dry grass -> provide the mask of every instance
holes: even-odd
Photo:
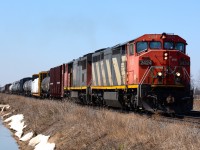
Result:
[[[193,107],[194,105],[193,109],[197,111],[200,111],[200,100],[195,100],[194,103]]]
[[[100,149],[104,150],[106,149],[110,150],[114,149],[123,150],[130,149],[130,150],[134,149],[138,150],[145,149],[157,150],[158,149],[179,149],[183,150],[192,149],[199,149],[200,145],[200,129],[179,123],[165,123],[156,121],[150,118],[131,113],[130,115],[103,109],[100,110],[87,107],[82,107],[73,103],[67,102],[58,102],[46,100],[40,100],[18,96],[0,94],[0,103],[5,103],[11,105],[12,108],[15,109],[15,113],[20,113],[24,114],[26,123],[30,129],[31,129],[37,134],[41,133],[47,135],[52,135],[50,141],[56,143],[56,150],[64,149],[62,150],[69,149]],[[197,109],[200,110],[200,103],[199,103]],[[21,148],[26,150],[26,147]]]

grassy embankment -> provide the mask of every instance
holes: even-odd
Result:
[[[19,96],[0,94],[0,103],[9,104],[14,112],[13,114],[23,113],[25,117],[25,123],[28,127],[24,130],[27,132],[32,131],[37,134],[51,135],[50,142],[55,142],[56,146],[56,150],[63,149],[103,149],[101,150],[110,149],[137,149],[135,150],[148,149],[154,150],[161,149],[199,149],[200,145],[200,129],[181,123],[169,123],[156,121],[149,117],[131,113],[127,114],[101,108],[100,110],[87,107],[83,107],[69,102],[59,102],[47,100],[40,100]],[[30,147],[26,147],[27,143],[20,142],[21,149],[30,149]],[[195,102],[195,109],[200,111],[200,101]]]

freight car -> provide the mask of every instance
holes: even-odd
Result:
[[[5,91],[5,86],[1,87],[0,88],[0,93],[4,93]]]
[[[64,94],[63,85],[63,72],[62,74],[63,69],[63,65],[61,65],[50,69],[50,73],[49,71],[50,77],[50,81],[49,85],[50,87],[49,86],[50,96],[52,98],[62,98]]]
[[[32,84],[31,91],[31,95],[35,97],[44,97],[42,92],[42,88],[41,86],[43,79],[47,77],[48,75],[49,77],[49,72],[47,71],[42,71],[38,74],[33,74],[32,77]]]
[[[6,84],[5,87],[5,93],[9,93],[9,89],[11,85],[12,84]]]
[[[7,84],[2,87],[0,87],[0,93],[9,93],[9,89],[11,85],[12,84]]]
[[[45,77],[42,81],[41,86],[42,91],[41,91],[43,98],[48,98],[50,95],[50,86],[49,88],[50,82],[50,77],[49,76]]]
[[[16,81],[12,83],[10,91],[12,94],[19,94],[19,87],[20,89],[19,81]]]
[[[23,78],[18,81],[13,82],[9,89],[10,93],[15,94],[24,95],[24,88],[23,87],[25,82],[31,79],[31,77],[25,77],[27,78]]]
[[[23,86],[24,91],[24,95],[27,96],[31,96],[32,80],[32,77],[31,79],[26,81]]]

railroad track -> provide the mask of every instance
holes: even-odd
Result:
[[[196,112],[198,111],[194,112],[191,112],[187,114],[177,114],[173,116],[172,116],[165,114],[158,114],[160,115],[156,114],[151,116],[150,118],[152,118],[154,120],[163,122],[172,123],[178,123],[188,125],[195,127],[196,127],[200,128],[200,112]]]
[[[160,113],[154,113],[156,114],[149,112],[145,112],[147,111],[141,112],[125,111],[123,111],[123,113],[127,113],[140,114],[141,116],[145,116],[156,121],[158,121],[170,123],[178,123],[192,126],[200,128],[200,111],[191,111],[190,113],[184,114],[178,114],[171,116],[169,114],[158,112]],[[118,112],[122,110],[120,109],[115,109],[117,108],[113,109],[113,108],[111,109]]]

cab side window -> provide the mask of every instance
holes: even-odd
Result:
[[[133,44],[130,44],[129,47],[129,55],[134,55],[134,48]]]
[[[155,41],[151,42],[150,43],[150,49],[161,49],[161,42]]]
[[[148,49],[148,43],[146,42],[137,42],[137,50],[136,48],[137,53],[139,53]]]
[[[178,50],[184,53],[185,51],[185,44],[180,42],[179,42],[175,44],[175,50]]]
[[[175,49],[174,48],[174,43],[172,42],[164,42],[164,49],[169,50]]]

